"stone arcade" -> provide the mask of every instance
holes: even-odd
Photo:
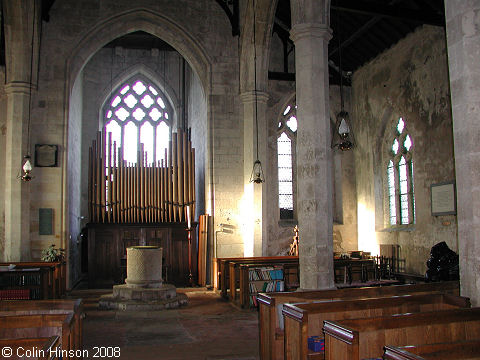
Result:
[[[295,223],[300,229],[301,288],[327,288],[333,285],[332,251],[366,250],[377,254],[381,245],[400,246],[407,272],[423,274],[431,246],[444,240],[459,256],[462,295],[471,297],[473,304],[479,305],[480,223],[479,132],[479,2],[471,0],[420,1],[402,1],[375,8],[361,9],[368,1],[348,1],[351,10],[327,0],[198,0],[136,0],[2,0],[5,46],[1,65],[0,118],[0,174],[4,179],[0,200],[0,252],[5,262],[40,259],[41,251],[52,244],[67,251],[69,289],[93,275],[86,270],[84,239],[81,235],[88,217],[88,147],[98,131],[107,128],[120,139],[125,130],[135,132],[139,144],[155,124],[163,122],[166,132],[191,129],[191,140],[196,152],[196,210],[192,221],[204,214],[209,215],[208,265],[212,257],[273,256],[287,249]],[[390,223],[387,169],[397,122],[403,117],[412,142],[409,159],[415,163],[414,210],[405,225]],[[351,84],[344,82],[345,110],[349,111],[357,145],[351,151],[340,153],[331,150],[331,130],[335,117],[340,111],[338,49],[342,49],[343,71],[352,70]],[[165,102],[152,114],[137,96],[138,112],[124,105],[113,122],[108,111],[116,95],[138,78],[148,82]],[[293,204],[289,219],[283,219],[279,199],[278,138],[291,145]],[[430,185],[454,181],[456,190],[457,213],[432,217]],[[55,145],[59,153],[50,166],[33,166],[33,180],[25,184],[18,179],[24,155],[30,154],[35,165],[35,145]],[[257,151],[267,176],[264,184],[252,184],[248,182]],[[282,115],[290,104],[297,110],[298,131],[285,128]],[[347,25],[354,27],[356,37],[339,37],[338,20],[353,16],[363,17],[359,23],[345,23],[343,35],[350,35]],[[107,259],[111,238],[100,244],[96,256]],[[371,34],[378,39],[373,46],[363,43]],[[50,218],[38,220],[42,209],[49,209]],[[402,10],[411,5],[409,16]],[[136,141],[133,152],[141,148]]]

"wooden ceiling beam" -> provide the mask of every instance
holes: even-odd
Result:
[[[445,27],[445,18],[438,14],[432,11],[427,13],[416,10],[406,8],[396,5],[390,5],[378,2],[367,2],[356,0],[335,0],[337,1],[332,1],[331,8],[338,11],[343,11],[363,14],[373,16],[378,16],[399,19],[410,22],[440,26]]]

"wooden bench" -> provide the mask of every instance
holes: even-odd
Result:
[[[272,266],[290,264],[294,264],[298,267],[299,262],[298,257],[277,257],[274,259],[267,259],[261,258],[256,260],[242,261],[229,261],[228,272],[229,281],[228,282],[228,286],[222,288],[222,296],[228,294],[228,299],[231,301],[237,301],[237,288],[240,292],[240,265],[249,265],[258,267],[267,266]]]
[[[480,308],[463,308],[461,309],[445,310],[380,317],[353,319],[337,321],[324,320],[325,348],[325,360],[357,360],[369,358],[382,358],[384,345],[396,346],[430,344],[445,342],[453,342],[480,339]]]
[[[283,310],[285,327],[284,336],[285,359],[323,359],[323,352],[315,353],[308,350],[308,336],[317,336],[323,340],[323,320],[338,320],[368,317],[374,317],[405,313],[411,313],[459,308],[470,308],[470,302],[468,298],[446,294],[437,294],[405,295],[400,296],[346,300],[341,300],[288,304],[283,304]]]
[[[480,340],[452,342],[422,345],[397,347],[393,346],[385,346],[383,358],[385,360],[442,360],[461,359],[476,360],[480,359]]]
[[[62,261],[56,262],[43,262],[39,261],[37,262],[20,262],[0,263],[0,266],[7,266],[11,264],[19,269],[34,268],[48,269],[48,290],[43,296],[44,299],[52,299],[64,297],[66,293],[66,263]]]
[[[69,359],[68,353],[75,350],[74,346],[75,342],[74,336],[75,332],[75,326],[74,313],[70,312],[66,314],[45,314],[0,316],[0,339],[11,339],[59,336],[61,349],[67,352],[64,357]]]
[[[75,350],[82,349],[83,343],[82,333],[83,331],[83,318],[85,317],[82,299],[61,299],[56,300],[24,301],[0,301],[0,316],[27,315],[56,314],[63,314],[74,313],[74,322],[73,347]]]
[[[361,288],[325,290],[294,292],[270,293],[259,294],[257,298],[259,306],[260,348],[260,358],[265,360],[276,359],[283,359],[283,326],[281,326],[282,314],[281,312],[283,303],[295,303],[326,299],[348,299],[402,295],[413,293],[418,293],[443,292],[455,295],[459,295],[459,281],[450,281],[448,282],[429,283],[406,285],[396,285],[381,287],[367,287]]]
[[[0,339],[0,349],[7,347],[12,350],[12,356],[8,357],[9,360],[25,359],[34,360],[48,360],[59,359],[55,355],[59,345],[59,336],[53,336],[51,337],[28,338],[14,339]]]

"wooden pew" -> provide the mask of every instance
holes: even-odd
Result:
[[[385,346],[383,358],[385,360],[442,360],[461,359],[476,360],[480,359],[480,339],[478,340],[453,342],[449,342],[423,345],[395,347],[396,346]]]
[[[30,360],[48,360],[59,359],[55,354],[59,344],[59,336],[53,336],[51,337],[28,338],[12,339],[0,339],[0,349],[7,347],[12,350],[12,356],[8,357],[9,360],[25,359],[26,358]]]
[[[225,287],[225,295],[229,289],[228,296],[229,301],[237,301],[237,294],[236,290],[239,289],[240,291],[240,266],[247,265],[255,267],[272,266],[280,265],[293,264],[297,265],[297,269],[299,262],[298,257],[288,257],[277,257],[269,259],[270,258],[261,258],[256,260],[242,261],[230,261],[228,268],[229,268],[228,273],[229,280],[228,283],[228,287]],[[223,289],[222,292],[223,295]]]
[[[226,258],[218,258],[217,262],[219,269],[219,273],[218,277],[219,287],[221,290],[221,296],[226,299],[228,298],[233,299],[235,298],[235,294],[230,291],[230,295],[228,291],[231,287],[232,282],[230,269],[231,269],[230,263],[234,262],[238,264],[267,264],[271,263],[273,264],[279,261],[294,261],[295,258],[298,263],[298,256],[275,256],[271,257],[248,257]],[[235,289],[238,283],[238,269],[237,272],[233,272],[234,278]]]
[[[288,304],[283,304],[283,310],[285,326],[284,339],[285,359],[311,359],[316,358],[323,359],[323,352],[316,354],[308,350],[308,336],[318,336],[323,339],[323,320],[337,320],[384,316],[396,314],[441,310],[470,307],[470,299],[463,297],[439,293],[437,294],[405,295],[400,296],[346,300],[341,300]]]
[[[448,282],[426,283],[418,284],[396,285],[381,287],[368,287],[360,288],[307,291],[259,294],[257,298],[259,306],[260,348],[260,358],[265,360],[276,359],[283,359],[283,329],[279,315],[282,316],[281,312],[283,303],[294,303],[318,300],[339,299],[348,299],[402,295],[416,293],[444,292],[455,295],[459,295],[459,281],[450,281]]]
[[[82,349],[83,343],[83,337],[82,339],[84,311],[82,299],[64,299],[60,300],[21,301],[0,301],[0,316],[25,315],[58,314],[63,314],[74,313],[74,323],[73,346],[74,350]]]
[[[44,299],[53,298],[51,299],[60,298],[66,295],[66,263],[62,261],[56,262],[44,262],[40,261],[36,262],[20,262],[0,263],[0,266],[7,266],[11,264],[15,265],[15,268],[23,269],[26,268],[35,268],[48,269],[49,271],[48,280],[49,278],[48,289],[49,291],[44,295]]]
[[[62,351],[66,351],[64,358],[69,359],[69,352],[74,350],[74,336],[75,328],[74,313],[70,312],[66,314],[45,314],[0,316],[0,339],[11,339],[59,336],[60,340],[60,344]]]
[[[324,320],[325,346],[325,360],[358,360],[368,358],[381,358],[384,346],[388,344],[394,346],[430,344],[446,342],[480,339],[480,308],[463,308],[461,309],[445,310],[380,317],[352,319],[337,321]]]

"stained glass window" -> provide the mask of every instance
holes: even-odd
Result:
[[[415,223],[415,213],[413,172],[413,142],[412,138],[408,133],[406,123],[403,118],[399,118],[396,127],[395,135],[391,143],[390,159],[387,168],[387,184],[389,216],[389,221],[390,225],[405,225]]]
[[[135,78],[119,86],[113,93],[104,110],[104,129],[108,140],[108,133],[112,133],[112,142],[116,140],[117,152],[116,164],[122,158],[129,163],[137,163],[139,151],[142,147],[145,153],[142,160],[146,160],[149,165],[164,158],[170,135],[169,113],[172,108],[158,87],[142,78]],[[107,156],[114,155],[109,153],[107,148]],[[117,150],[123,151],[120,155]]]

